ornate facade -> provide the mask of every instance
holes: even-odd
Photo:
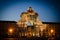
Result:
[[[36,35],[39,36],[40,33],[42,35],[44,29],[46,29],[46,25],[43,25],[41,21],[40,21],[38,17],[38,13],[34,12],[35,11],[31,8],[33,7],[29,7],[27,11],[28,12],[22,12],[20,16],[22,18],[20,18],[18,22],[17,20],[17,24],[20,29],[21,27],[26,29],[29,34],[30,34],[30,31],[32,35]],[[23,30],[24,30],[24,29],[23,28]],[[32,31],[33,31],[33,32],[32,33]],[[34,33],[35,34],[33,34],[33,33]]]

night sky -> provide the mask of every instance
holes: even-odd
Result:
[[[41,20],[43,22],[60,22],[60,1],[58,0],[47,0],[49,1],[45,0],[1,0],[3,1],[0,0],[0,20],[7,21],[18,21],[20,17],[21,12],[23,12],[27,11],[27,8],[31,6],[35,12],[37,12],[39,15],[39,20]]]

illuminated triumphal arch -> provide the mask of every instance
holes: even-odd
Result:
[[[35,35],[35,33],[38,37],[39,35],[39,31],[42,36],[42,31],[47,28],[45,26],[44,27],[41,21],[39,20],[38,15],[39,17],[38,13],[34,12],[35,11],[31,8],[33,7],[29,7],[27,10],[27,12],[22,12],[20,16],[21,17],[17,22],[18,27],[21,28],[21,27],[26,29],[28,30],[24,33],[29,34]],[[29,31],[29,32],[28,33],[28,31]],[[32,33],[32,31],[33,31],[33,32]],[[30,32],[31,32],[31,33],[30,34]]]

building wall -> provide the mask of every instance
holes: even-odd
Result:
[[[12,27],[12,28],[14,28],[15,30],[17,30],[16,26],[17,27],[16,22],[15,21],[0,21],[0,36],[1,34],[6,34],[8,32],[8,28]],[[54,30],[55,36],[59,37],[60,34],[60,23],[47,23],[47,22],[42,22],[43,24],[46,25],[47,28],[46,29],[44,32],[46,31],[47,33],[46,34],[49,33],[50,30],[53,29]],[[48,32],[47,32],[48,31]]]

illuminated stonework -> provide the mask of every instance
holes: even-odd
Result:
[[[22,12],[20,16],[22,17],[20,19],[17,23],[19,27],[26,27],[29,25],[35,25],[35,27],[41,26],[42,24],[42,23],[38,18],[38,14],[33,11],[31,7],[29,7],[27,11],[28,12]],[[22,26],[22,25],[23,25],[24,26]]]
[[[26,30],[30,32],[26,34],[31,34],[34,36],[36,34],[37,36],[39,36],[39,33],[41,31],[41,34],[43,33],[42,31],[43,31],[44,29],[46,29],[46,26],[43,26],[42,22],[38,19],[38,13],[34,12],[34,10],[32,9],[32,7],[30,7],[28,9],[27,12],[22,12],[20,16],[21,18],[19,19],[19,21],[17,22],[18,27],[29,28]],[[31,27],[28,27],[28,26],[32,26],[33,27],[33,29]],[[34,33],[36,33],[34,34]],[[33,31],[33,32],[32,31]],[[32,33],[31,32],[32,32]],[[33,33],[33,34],[32,33]]]

